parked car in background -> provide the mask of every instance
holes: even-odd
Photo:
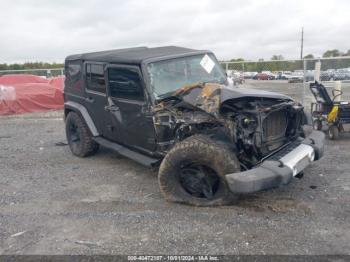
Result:
[[[276,79],[279,80],[288,80],[291,74],[291,72],[287,71],[286,72],[280,71],[276,73]]]
[[[257,72],[244,72],[243,75],[244,79],[252,79],[259,73]]]
[[[269,78],[268,74],[264,73],[260,73],[256,74],[253,78],[255,80],[269,80]]]
[[[275,78],[275,76],[271,74],[271,75],[267,73],[261,72],[263,73],[259,73],[254,76],[253,79],[258,80],[274,80]]]
[[[335,69],[327,69],[327,71],[331,78],[331,80],[334,80],[334,75],[336,71]]]
[[[242,84],[244,82],[244,78],[243,73],[240,72],[236,70],[227,70],[227,72],[226,70],[227,76],[230,82],[231,80],[233,84],[233,85]]]
[[[345,73],[346,77],[345,81],[346,80],[350,80],[350,69],[348,68],[344,68],[346,69],[343,69]]]
[[[333,80],[349,80],[350,78],[350,71],[349,71],[346,69],[340,69],[336,70],[333,74]]]
[[[275,74],[270,71],[263,71],[261,72],[268,75],[268,80],[272,80],[276,79],[276,74]]]
[[[237,71],[236,71],[234,72],[233,72],[232,76],[233,84],[235,85],[244,83],[244,77],[242,73]]]
[[[294,83],[303,82],[304,76],[302,72],[296,71],[298,72],[294,72],[289,76],[288,81],[290,83]]]
[[[325,71],[321,71],[320,74],[320,80],[323,81],[329,81],[333,80],[333,72]]]

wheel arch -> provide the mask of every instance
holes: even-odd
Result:
[[[74,112],[79,114],[85,122],[87,125],[90,131],[93,136],[99,136],[99,133],[96,127],[96,126],[87,110],[84,106],[80,104],[75,102],[70,101],[64,103],[64,117],[66,118],[69,113],[70,112]]]

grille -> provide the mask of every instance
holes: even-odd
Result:
[[[287,116],[285,111],[281,110],[282,111],[277,111],[273,112],[266,117],[263,123],[264,136],[267,141],[271,141],[282,137],[285,136],[286,132],[287,124],[288,123]]]

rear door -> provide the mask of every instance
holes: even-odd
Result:
[[[113,139],[122,144],[148,151],[155,151],[155,134],[152,115],[150,112],[150,107],[146,98],[145,87],[139,66],[121,65],[109,65],[106,70],[107,76],[107,90],[108,97],[107,101],[111,119],[116,131]]]
[[[86,85],[85,93],[86,91],[85,105],[100,134],[105,137],[110,137],[113,130],[110,117],[109,112],[105,110],[107,103],[107,91],[105,77],[105,69],[106,65],[104,63],[90,62],[84,62],[85,72],[85,79]]]

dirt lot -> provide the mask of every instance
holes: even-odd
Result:
[[[339,141],[328,141],[324,159],[307,168],[303,180],[296,179],[286,187],[245,197],[238,205],[213,208],[200,208],[164,202],[159,192],[156,172],[148,169],[105,149],[93,157],[82,159],[72,156],[68,147],[56,143],[65,142],[64,126],[61,111],[47,114],[33,114],[16,117],[4,117],[0,119],[0,254],[350,254],[350,178],[349,174],[350,144],[350,134],[344,134]],[[278,82],[266,81],[258,84],[251,82],[245,85],[277,90],[295,96],[299,84],[289,85]]]

